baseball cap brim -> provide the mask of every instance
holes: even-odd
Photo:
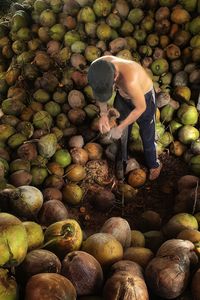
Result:
[[[97,90],[94,90],[93,88],[93,93],[96,100],[102,101],[106,101],[105,102],[109,100],[112,96],[113,90],[113,85],[109,87],[108,87],[105,89],[101,91]]]

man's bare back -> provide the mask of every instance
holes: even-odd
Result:
[[[121,143],[122,145],[122,136],[125,131],[124,136],[130,133],[130,130],[133,123],[137,121],[139,125],[145,156],[150,172],[149,178],[152,180],[156,179],[159,175],[162,166],[157,159],[155,144],[155,127],[154,118],[156,106],[155,105],[155,94],[153,90],[153,83],[147,72],[139,63],[129,60],[122,59],[115,56],[107,55],[99,58],[92,63],[88,72],[88,81],[92,88],[100,109],[99,129],[102,134],[110,131],[112,137],[117,140],[121,139]],[[117,88],[118,92],[116,94],[114,104],[120,114],[119,124],[111,130],[107,113],[107,102],[110,98],[113,92],[113,88]],[[123,143],[126,148],[123,153],[127,152],[127,141]],[[129,101],[125,101],[123,100],[129,99]],[[121,159],[126,161],[126,158]]]
[[[148,92],[153,88],[153,83],[147,72],[145,70],[140,64],[134,61],[124,59],[116,57],[117,56],[106,55],[108,56],[102,56],[95,61],[100,60],[105,60],[113,63],[117,68],[119,73],[119,77],[117,79],[115,83],[118,90],[122,97],[129,99],[131,98],[131,94],[130,96],[128,92],[127,86],[130,82],[134,82],[134,85],[137,85],[142,91],[144,95]]]

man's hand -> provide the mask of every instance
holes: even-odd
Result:
[[[102,116],[101,117],[99,120],[99,129],[102,134],[104,134],[110,131],[110,127],[109,120],[108,116],[106,114]]]
[[[123,129],[119,126],[115,127],[113,127],[110,131],[111,138],[112,138],[117,140],[121,138],[123,131]]]

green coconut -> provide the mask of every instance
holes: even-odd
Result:
[[[4,114],[18,116],[20,115],[22,111],[25,107],[25,106],[22,102],[18,101],[15,101],[11,99],[5,99],[7,100],[3,100],[3,102],[1,104],[1,108],[4,113]]]
[[[2,166],[3,164],[4,172],[5,177],[8,173],[9,171],[9,164],[8,163],[4,158],[0,157],[0,162]]]
[[[195,106],[187,105],[188,104],[184,104],[182,105],[181,105],[177,112],[177,115],[181,123],[185,125],[195,125],[197,123],[199,115],[197,110]]]
[[[44,237],[45,237],[45,247],[46,247],[51,250],[58,255],[58,256],[63,258],[68,252],[79,250],[81,246],[83,237],[82,231],[77,221],[73,219],[67,219],[65,220],[56,222],[52,224],[46,229]]]
[[[125,49],[120,51],[119,51],[116,56],[123,59],[131,60],[135,60],[137,59],[133,59],[133,57],[131,51],[129,49]]]
[[[32,176],[32,178],[31,185],[35,186],[39,186],[42,185],[46,178],[47,178],[48,174],[47,168],[43,167],[42,167],[35,166],[31,168],[31,172],[30,172]]]
[[[55,135],[56,134],[51,133],[46,135],[45,135],[40,138],[38,144],[38,150],[40,155],[46,158],[49,158],[53,156],[56,151],[57,145],[57,139]]]
[[[0,141],[5,141],[16,132],[15,128],[12,126],[8,124],[0,124]]]
[[[27,63],[31,62],[33,59],[35,55],[33,51],[24,51],[24,52],[17,56],[16,60],[19,65],[22,66]]]
[[[99,108],[94,104],[89,104],[84,107],[84,111],[86,112],[88,118],[91,119],[95,118],[98,114],[99,112]]]
[[[13,276],[9,275],[9,271],[6,269],[1,268],[0,271],[0,291],[1,299],[4,300],[18,300],[19,298],[18,291],[18,287],[16,282]]]
[[[62,65],[62,64],[65,65],[68,60],[69,60],[71,56],[71,52],[69,47],[67,46],[63,48],[57,53],[56,59],[58,63]]]
[[[84,55],[87,60],[87,61],[91,62],[95,60],[101,56],[101,50],[98,48],[94,46],[90,45],[88,46],[87,46],[85,50]]]
[[[189,31],[194,35],[199,34],[200,32],[200,16],[195,17],[197,18],[193,18],[189,24]]]
[[[112,13],[110,13],[106,19],[106,23],[112,28],[116,29],[120,27],[121,25],[121,21],[120,17],[116,14]]]
[[[63,3],[62,0],[50,0],[50,6],[53,11],[53,12],[57,13],[61,12],[63,7]]]
[[[141,28],[145,30],[147,32],[151,32],[153,29],[154,24],[154,20],[150,15],[146,15],[148,16],[145,16],[141,22]]]
[[[142,45],[140,46],[139,47],[139,54],[140,52],[141,56],[146,56],[144,57],[148,56],[151,56],[152,54],[152,48],[150,46],[146,45]]]
[[[44,240],[44,236],[43,231],[41,226],[35,222],[29,221],[25,221],[27,222],[23,222],[23,224],[25,228],[27,233],[28,245],[28,251],[30,251],[38,248],[42,245]]]
[[[162,121],[166,123],[171,121],[173,118],[173,117],[175,111],[174,107],[171,106],[173,105],[168,104],[164,106],[161,110],[160,117]]]
[[[93,38],[96,37],[96,33],[97,23],[93,22],[89,22],[85,23],[85,31],[87,35],[88,36]]]
[[[74,42],[71,46],[71,51],[74,53],[84,53],[86,47],[86,43],[85,43],[81,41],[78,41]]]
[[[61,130],[66,128],[70,126],[70,125],[69,121],[67,117],[64,113],[59,113],[61,114],[57,115],[56,120],[56,124],[59,129],[61,129]]]
[[[30,29],[26,27],[24,27],[20,28],[17,32],[17,38],[20,40],[25,41],[29,41],[31,38],[31,31]]]
[[[24,143],[27,139],[27,138],[24,134],[20,133],[16,133],[10,137],[9,138],[7,142],[8,146],[13,149],[16,149],[17,148]]]
[[[194,12],[196,8],[197,4],[197,0],[179,0],[179,2],[184,8],[185,9],[189,12]]]
[[[190,45],[192,48],[196,48],[200,47],[200,34],[193,36],[190,40]]]
[[[0,262],[0,266],[8,266],[6,267],[16,266],[20,264],[24,259],[26,255],[28,247],[27,236],[27,234],[25,228],[22,223],[18,218],[13,215],[6,213],[0,213],[0,247],[1,251]]]
[[[56,25],[56,17],[53,11],[49,9],[45,9],[47,10],[42,11],[40,15],[40,22],[42,26],[47,27],[52,27],[55,23]]]
[[[51,128],[52,122],[53,121],[51,115],[47,112],[42,110],[42,111],[37,112],[34,114],[33,121],[33,125],[37,128],[43,129],[47,129]]]
[[[106,41],[110,39],[111,37],[112,32],[111,28],[108,24],[104,23],[102,23],[98,25],[96,31],[97,37],[101,40]]]
[[[183,126],[182,124],[175,120],[171,120],[173,121],[170,121],[169,126],[170,132],[173,134],[175,134],[178,130],[179,129]]]
[[[126,20],[122,23],[122,24],[120,28],[120,31],[121,35],[127,37],[125,36],[130,36],[133,32],[134,31],[134,27],[130,21]]]
[[[63,38],[65,34],[66,30],[64,26],[65,25],[60,24],[56,24],[54,25],[53,25],[50,29],[49,33],[52,40],[61,41],[62,41]]]
[[[153,74],[158,75],[162,75],[163,73],[167,73],[169,69],[169,65],[166,59],[162,58],[158,59],[156,59],[151,65],[151,69],[153,73]]]
[[[191,143],[199,138],[199,133],[198,129],[191,125],[185,125],[181,127],[178,132],[178,137],[180,141],[184,144],[191,144]]]
[[[46,110],[52,117],[56,117],[61,111],[61,108],[59,104],[53,101],[50,101],[46,103],[44,107],[45,108],[45,112]]]
[[[45,1],[41,0],[36,0],[33,5],[34,9],[37,13],[40,13],[48,8],[48,5]]]
[[[132,50],[136,50],[137,48],[137,41],[131,36],[126,36],[125,39],[127,43],[127,48]]]
[[[191,229],[198,230],[198,223],[196,219],[193,215],[186,213],[180,213],[175,215],[164,225],[163,229],[163,233],[169,238],[174,238],[182,231],[186,229]]]
[[[108,16],[111,11],[112,5],[110,1],[106,0],[95,0],[94,4],[93,5],[93,9],[95,13],[98,17],[104,17]]]
[[[67,98],[67,94],[64,90],[60,89],[57,89],[53,94],[53,99],[56,103],[61,104],[65,103],[65,102]]]
[[[95,14],[93,10],[90,6],[86,6],[82,8],[81,8],[79,12],[77,17],[79,22],[83,22],[86,23],[91,22],[95,22],[96,18]]]
[[[173,141],[173,137],[171,133],[167,131],[166,130],[160,138],[159,137],[159,142],[165,147],[166,147]]]
[[[133,8],[135,9],[131,9],[129,13],[127,18],[132,24],[136,24],[140,23],[144,16],[144,13],[142,9],[138,8]]]
[[[189,160],[189,164],[190,168],[195,175],[199,176],[200,174],[200,156],[199,154],[194,156]]]
[[[165,126],[160,122],[156,122],[155,127],[156,132],[156,136],[158,140],[162,137],[165,131]]]
[[[81,201],[83,197],[83,191],[81,187],[74,183],[69,183],[65,185],[62,190],[63,200],[65,202],[68,204],[75,205],[80,204]]]
[[[11,23],[11,27],[14,32],[17,32],[20,28],[25,27],[27,27],[29,22],[28,23],[29,18],[28,14],[24,11],[22,10],[18,10],[12,17]]]
[[[141,29],[137,29],[135,30],[134,31],[133,36],[139,44],[143,44],[144,43],[147,36],[146,32],[144,31],[146,30]]]
[[[80,39],[80,35],[77,31],[73,30],[69,30],[69,32],[68,30],[64,36],[64,42],[66,46],[70,46],[75,42],[80,40],[81,38]]]
[[[58,163],[64,168],[71,164],[71,156],[69,152],[67,151],[69,150],[64,149],[60,149],[56,151],[53,157],[53,161],[57,162]]]

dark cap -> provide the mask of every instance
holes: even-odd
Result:
[[[88,80],[89,84],[92,88],[95,98],[101,102],[105,102],[109,100],[111,98],[113,91],[113,86],[115,73],[115,69],[113,64],[105,60],[97,60],[90,65],[88,73]]]

